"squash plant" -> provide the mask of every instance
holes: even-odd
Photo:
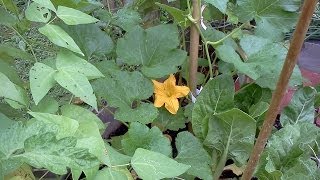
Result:
[[[301,4],[301,0],[217,0],[196,1],[202,6],[200,25],[197,30],[201,37],[201,46],[196,77],[197,93],[191,93],[187,86],[191,83],[189,78],[188,49],[190,44],[188,35],[190,25],[199,22],[192,15],[192,4],[188,1],[163,1],[151,0],[115,1],[111,3],[107,0],[105,5],[97,1],[81,0],[31,0],[24,4],[13,0],[1,0],[0,21],[2,30],[20,39],[18,45],[2,40],[0,47],[0,179],[35,179],[39,170],[44,173],[40,180],[50,173],[61,179],[104,179],[129,180],[138,178],[147,180],[162,179],[219,179],[223,172],[232,171],[234,178],[240,177],[249,157],[266,112],[287,51],[284,35],[295,27]],[[297,66],[289,83],[296,91],[289,105],[280,112],[280,119],[263,153],[255,174],[258,179],[320,179],[319,158],[320,130],[313,122],[317,117],[315,109],[319,107],[319,96],[317,88],[305,87]],[[102,133],[115,122],[121,123],[124,130],[102,139]],[[54,52],[44,58],[35,48],[36,42],[42,49],[49,49]],[[105,124],[98,117],[103,111],[111,114],[112,120]],[[149,24],[148,17],[154,12],[162,13]],[[41,39],[31,39],[29,33],[33,28]],[[27,62],[32,65],[21,70],[17,68],[20,62]],[[110,5],[124,5],[116,10]],[[50,47],[43,47],[46,41]],[[62,97],[71,99],[66,102]]]

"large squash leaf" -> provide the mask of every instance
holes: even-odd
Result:
[[[146,76],[152,78],[160,78],[166,75],[177,72],[177,66],[180,66],[185,61],[187,56],[186,52],[176,48],[179,44],[178,32],[177,28],[173,25],[160,25],[144,30],[140,27],[136,27],[127,33],[123,39],[119,39],[117,47],[117,53],[119,58],[125,63],[129,65],[137,65],[141,66],[141,72]]]

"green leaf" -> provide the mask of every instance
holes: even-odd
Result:
[[[34,65],[30,70],[30,78],[29,76],[30,82],[30,87],[33,99],[36,105],[41,101],[41,100],[55,84],[54,75],[55,77],[56,72],[57,71],[48,66],[42,63],[38,63],[38,62],[34,64]]]
[[[136,11],[129,8],[122,8],[117,11],[117,12],[114,16],[112,22],[112,24],[116,25],[120,27],[126,31],[129,31],[142,22],[142,20],[139,13]]]
[[[263,26],[265,32],[272,30],[277,32],[276,35],[283,32],[287,32],[296,25],[298,14],[297,10],[299,9],[300,5],[300,1],[293,2],[286,0],[269,0],[271,1],[257,0],[253,1],[249,0],[241,0],[237,2],[237,6],[234,13],[238,16],[240,22],[244,23],[254,19],[258,26],[259,32],[259,34],[266,38],[270,38],[267,36],[271,33],[261,33],[262,28],[259,27],[259,26]]]
[[[31,115],[38,120],[47,124],[54,125],[58,126],[59,128],[58,132],[56,136],[58,140],[59,139],[64,138],[70,136],[74,136],[79,126],[79,124],[76,120],[63,116],[50,114],[48,113],[31,112],[27,112]]]
[[[19,76],[16,69],[8,63],[7,63],[4,61],[0,60],[0,72],[7,76],[13,83],[19,86],[23,86],[24,84],[24,83]]]
[[[6,129],[12,125],[13,125],[15,121],[12,120],[2,113],[0,111],[0,125],[1,123],[0,131]]]
[[[71,8],[63,6],[58,6],[57,12],[56,13],[58,17],[62,20],[68,25],[72,25],[85,24],[94,23],[98,21],[100,21],[99,20],[78,10]]]
[[[35,135],[47,132],[53,132],[57,129],[53,126],[48,125],[46,126],[42,123],[34,123],[30,122],[30,123],[26,125],[21,122],[17,122],[12,124],[13,125],[8,128],[3,130],[2,128],[0,131],[0,138],[1,142],[0,151],[0,157],[2,153],[3,154],[7,157],[9,157],[14,154],[17,150],[22,149],[23,149],[24,145],[24,141],[30,137]]]
[[[97,124],[98,127],[101,133],[103,133],[106,127],[102,121],[96,115],[90,111],[79,106],[73,105],[63,105],[60,110],[62,115],[79,121],[88,121],[91,123],[95,122],[93,123]]]
[[[50,0],[32,0],[35,2],[43,6],[44,7],[45,7],[55,12],[56,12],[56,10],[54,6]]]
[[[242,48],[247,56],[246,62],[243,62],[239,56],[232,47],[225,44],[216,48],[217,52],[219,58],[225,62],[232,63],[239,72],[243,74],[247,75],[251,78],[256,81],[256,83],[262,87],[273,89],[275,89],[276,83],[280,74],[284,61],[285,57],[287,53],[287,49],[283,45],[279,43],[273,43],[269,40],[251,35],[248,35],[240,39],[240,44]],[[296,67],[290,80],[290,86],[293,86],[302,84],[302,79],[300,70]],[[270,66],[271,63],[274,66]]]
[[[126,34],[124,38],[119,39],[117,47],[117,54],[119,58],[129,65],[141,65],[141,70],[144,75],[151,78],[160,78],[166,75],[177,72],[177,66],[182,65],[185,60],[187,56],[186,52],[175,48],[179,46],[178,29],[173,25],[159,25],[145,30],[139,27],[136,27]]]
[[[26,95],[26,93],[21,88],[17,86],[9,80],[7,76],[0,72],[0,85],[1,83],[0,90],[0,97],[3,97],[9,101],[13,101],[20,104],[21,105],[27,106],[28,103],[25,97]],[[12,106],[13,108],[12,104],[8,103]]]
[[[165,155],[166,156],[171,156],[172,152],[172,150],[169,139],[163,135],[161,131],[156,127],[153,127],[150,129],[145,125],[135,122],[134,122],[130,124],[130,127],[128,131],[124,136],[121,142],[122,146],[124,149],[124,151],[127,155],[132,156],[136,150],[136,149],[141,148],[147,149],[153,151],[158,152]]]
[[[93,55],[103,55],[108,54],[112,52],[114,47],[114,44],[112,40],[108,34],[101,30],[97,24],[87,24],[85,25],[79,25],[73,26],[63,25],[61,26],[73,39],[88,59]]]
[[[89,63],[85,60],[77,56],[71,52],[66,50],[61,50],[57,55],[56,62],[56,66],[59,71],[61,71],[73,73],[79,73],[85,76],[90,80],[90,79],[94,79],[102,77],[104,77],[104,76],[96,67]]]
[[[0,7],[0,24],[10,27],[12,27],[18,22],[16,18],[4,9],[5,8]],[[1,0],[0,2],[1,4]]]
[[[52,133],[48,133],[46,134],[33,136],[29,138],[25,141],[24,146],[25,152],[19,156],[23,158],[26,162],[34,167],[39,168],[45,168],[54,173],[61,175],[67,173],[67,167],[76,168],[89,168],[95,166],[99,163],[95,157],[89,153],[87,149],[79,148],[75,147],[77,143],[76,139],[72,137],[68,137],[58,140],[54,137],[56,136]]]
[[[221,75],[209,81],[199,95],[193,109],[192,114],[192,125],[194,134],[201,140],[202,140],[206,137],[208,129],[208,121],[212,115],[225,111],[234,107],[234,101],[233,103],[234,95],[234,85],[232,77],[227,75]]]
[[[85,76],[79,73],[66,71],[61,71],[61,70],[56,73],[54,77],[57,82],[63,87],[69,91],[77,97],[78,97],[85,102],[90,105],[94,108],[97,109],[97,105],[96,98],[93,92],[91,85],[88,80]]]
[[[130,162],[131,158],[131,157],[120,153],[117,151],[112,147],[108,144],[105,144],[106,150],[105,156],[103,160],[103,163],[110,167],[113,166],[128,164]]]
[[[312,123],[314,122],[315,114],[314,103],[314,99],[316,95],[316,90],[312,87],[304,87],[299,89],[294,93],[294,94],[289,105],[283,109],[280,120],[282,125],[293,124],[295,124],[303,122],[308,122]]]
[[[105,168],[104,168],[97,173],[94,179],[95,180],[133,180],[133,178],[131,174],[127,169],[121,168],[113,168],[107,167]]]
[[[269,104],[265,102],[261,101],[256,104],[254,104],[250,107],[249,111],[249,115],[254,118],[256,118],[262,115],[268,110],[269,106]]]
[[[25,15],[27,19],[31,21],[38,22],[47,23],[51,18],[51,12],[46,8],[37,3],[34,2],[30,4],[25,11]]]
[[[62,28],[56,25],[46,24],[46,25],[38,29],[40,33],[48,37],[49,40],[55,44],[59,46],[64,47],[70,50],[79,54],[84,55],[81,51],[77,44],[74,41]]]
[[[168,157],[162,154],[144,149],[140,148],[138,148],[134,154],[131,161],[131,164],[134,170],[135,170],[139,177],[145,180],[151,180],[167,178],[173,178],[178,176],[182,174],[187,171],[190,167],[189,165],[184,165],[186,164],[179,163]]]
[[[133,109],[126,108],[124,109],[117,110],[114,117],[118,120],[128,122],[139,122],[145,124],[151,123],[157,116],[158,115],[158,111],[157,108],[155,108],[153,104],[147,103],[143,103],[143,102],[139,104],[139,106]]]
[[[0,44],[0,58],[8,63],[14,63],[14,59],[10,60],[8,60],[8,57],[19,58],[23,60],[34,61],[34,59],[30,54],[26,52],[6,44]]]
[[[254,83],[250,83],[241,88],[240,90],[236,92],[234,99],[236,107],[245,112],[251,114],[253,114],[253,109],[254,111],[255,107],[252,107],[262,102],[270,102],[271,98],[272,95],[270,90],[265,88],[261,88],[261,87]],[[263,103],[262,106],[264,106]]]
[[[211,180],[213,179],[212,175],[212,171],[211,168],[212,160],[208,153],[203,147],[202,143],[195,137],[190,133],[186,131],[182,132],[180,132],[177,136],[176,141],[176,145],[178,153],[178,154],[175,159],[177,162],[189,165],[192,167],[187,171],[187,174],[189,174],[205,180]]]
[[[158,116],[152,123],[153,126],[156,126],[163,132],[167,130],[170,130],[177,131],[186,127],[187,120],[184,116],[183,110],[180,108],[177,113],[177,114],[174,115],[170,113],[165,109],[164,108],[160,108],[159,110],[159,114]]]
[[[62,115],[76,120],[79,124],[79,126],[74,136],[75,137],[77,138],[77,146],[75,147],[82,148],[87,148],[89,152],[90,153],[96,156],[100,161],[104,161],[105,151],[105,146],[99,130],[101,129],[105,130],[105,126],[103,125],[101,120],[95,115],[91,112],[85,109],[78,106],[72,105],[66,105],[61,108],[61,111]],[[85,172],[86,174],[91,172],[91,171],[95,172],[95,168],[91,169],[81,168],[77,168],[79,170],[81,175],[81,171]],[[76,171],[76,169],[71,170]]]
[[[313,153],[311,149],[317,146],[316,143],[319,144],[320,140],[320,129],[314,125],[310,123],[299,123],[294,125],[288,124],[283,128],[273,134],[269,140],[265,150],[262,155],[256,174],[256,175],[260,180],[260,176],[267,176],[275,172],[282,172],[283,176],[282,175],[281,179],[295,179],[295,177],[305,177],[302,179],[318,179],[320,170],[317,167],[315,162],[310,159],[310,157]]]
[[[108,61],[110,60],[105,60],[103,61],[98,62],[94,63],[93,63],[99,70],[100,72],[106,76],[111,76],[112,74],[116,74],[116,72],[120,71],[120,67],[112,60]]]
[[[53,113],[53,114],[57,112],[59,108],[59,104],[54,98],[50,97],[46,96],[48,97],[43,98],[38,104],[39,105],[35,105],[31,107],[31,110],[34,112],[51,113]]]
[[[224,14],[226,14],[227,6],[229,0],[206,0],[204,1],[214,6],[218,9]]]
[[[242,111],[235,108],[215,115],[209,121],[209,127],[208,134],[204,142],[205,145],[213,149],[213,150],[218,156],[222,157],[222,154],[227,154],[227,158],[236,161],[240,166],[244,165],[247,161],[252,150],[255,138],[256,127],[256,123],[254,119],[247,114]]]
[[[118,120],[126,122],[134,122],[138,121],[146,124],[151,122],[157,117],[158,113],[157,109],[151,104],[145,103],[139,103],[140,100],[147,99],[152,95],[153,91],[153,86],[150,80],[144,77],[141,73],[136,71],[132,72],[118,71],[112,74],[113,78],[109,77],[97,80],[93,82],[93,86],[97,96],[106,100],[110,106],[120,108],[116,111],[115,116]],[[136,108],[132,106],[135,104]],[[130,89],[130,91],[127,90]]]
[[[167,4],[161,4],[157,2],[155,4],[160,7],[166,11],[174,18],[174,22],[181,26],[181,27],[185,29],[191,25],[191,23],[188,19],[187,17],[188,13],[187,10],[183,11],[174,7],[166,5]]]
[[[3,5],[1,6],[5,8],[3,9],[7,9],[14,13],[16,15],[20,14],[19,13],[19,10],[17,6],[15,1],[9,0],[1,0],[0,3]]]

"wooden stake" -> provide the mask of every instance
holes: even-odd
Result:
[[[250,180],[252,176],[259,161],[261,153],[264,149],[268,139],[271,133],[279,108],[282,99],[286,91],[290,77],[297,62],[297,59],[301,50],[312,16],[318,1],[316,0],[305,0],[299,19],[298,23],[293,35],[289,50],[278,81],[275,92],[273,94],[272,99],[261,130],[257,139],[249,160],[248,164],[246,168],[242,177],[242,180]],[[272,66],[272,64],[269,65]]]
[[[199,41],[199,36],[200,36],[197,26],[199,27],[200,21],[200,0],[192,0],[193,14],[193,19],[197,20],[191,25],[190,40],[190,46],[189,53],[190,51],[189,60],[189,87],[193,95],[196,96],[196,89],[197,81],[196,77],[198,65],[198,61]]]

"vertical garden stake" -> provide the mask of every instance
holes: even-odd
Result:
[[[306,34],[315,8],[318,1],[316,0],[305,0],[302,9],[299,19],[298,23],[294,32],[290,47],[278,81],[275,92],[273,94],[272,99],[261,130],[257,139],[249,160],[248,164],[242,176],[242,180],[250,180],[253,175],[261,154],[264,149],[269,136],[272,130],[272,128],[279,110],[279,106],[284,95],[290,78],[297,61],[298,56],[302,47],[304,40]]]
[[[196,89],[197,81],[196,77],[198,65],[198,55],[199,41],[199,37],[200,35],[198,29],[200,22],[200,0],[192,0],[193,12],[192,16],[195,21],[191,26],[190,39],[190,44],[189,67],[189,87],[193,95],[196,96]]]

